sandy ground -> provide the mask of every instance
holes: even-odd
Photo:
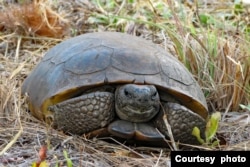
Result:
[[[100,139],[93,139],[89,140],[84,137],[66,135],[49,127],[32,117],[27,111],[27,105],[25,102],[25,97],[21,95],[20,88],[24,79],[41,59],[46,51],[64,39],[76,35],[92,31],[94,26],[99,31],[106,31],[103,26],[91,25],[87,19],[91,12],[98,9],[93,5],[87,1],[75,1],[71,3],[60,1],[55,5],[54,10],[61,14],[65,20],[57,26],[62,29],[59,34],[53,33],[55,36],[46,37],[42,36],[38,37],[32,36],[33,31],[28,31],[21,23],[15,32],[7,30],[13,30],[13,25],[9,24],[5,32],[0,35],[0,152],[0,166],[31,166],[32,163],[39,160],[38,154],[41,147],[46,145],[47,151],[46,161],[51,167],[58,163],[61,166],[66,166],[66,159],[63,154],[64,149],[67,152],[68,156],[73,162],[73,166],[104,167],[110,167],[114,166],[121,167],[137,166],[144,167],[170,166],[170,148],[154,147],[145,147],[132,145],[128,145],[119,142],[111,138],[108,138],[110,142]],[[180,147],[181,150],[185,149],[218,150],[250,150],[250,128],[249,124],[250,114],[246,113],[231,112],[223,115],[218,133],[218,137],[224,141],[220,146],[215,148],[199,146],[198,148],[192,147]],[[142,29],[139,33],[146,38],[151,38],[151,34]],[[63,36],[59,35],[66,34]]]

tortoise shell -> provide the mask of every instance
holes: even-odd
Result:
[[[169,94],[179,102],[205,119],[208,115],[206,100],[198,84],[189,71],[172,55],[160,47],[144,39],[126,34],[115,32],[100,32],[96,33],[90,33],[78,36],[67,40],[57,45],[47,52],[47,53],[29,76],[25,80],[22,87],[22,94],[27,93],[29,97],[29,107],[33,115],[39,119],[43,119],[47,116],[51,114],[47,107],[76,96],[91,88],[105,85],[118,84],[126,84],[131,83],[153,85],[157,88],[159,92]]]

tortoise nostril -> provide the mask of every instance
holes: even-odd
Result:
[[[149,98],[147,97],[140,97],[142,98],[138,98],[137,101],[141,103],[145,103],[149,102]]]

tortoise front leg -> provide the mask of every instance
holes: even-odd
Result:
[[[206,122],[202,117],[183,106],[177,103],[168,102],[163,104],[163,107],[160,112],[155,121],[156,125],[160,132],[164,134],[168,139],[169,137],[168,131],[167,129],[163,119],[163,115],[165,114],[169,124],[170,124],[174,139],[177,142],[192,144],[199,144],[195,136],[192,135],[192,131],[195,126],[199,128],[201,132],[201,137],[204,138],[205,134]]]
[[[65,133],[76,134],[80,135],[105,126],[109,124],[114,118],[114,94],[107,92],[95,92],[93,93],[85,94],[81,96],[70,99],[49,107],[49,110],[54,113],[53,116],[53,127],[60,130],[64,131]]]

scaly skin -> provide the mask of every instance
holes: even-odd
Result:
[[[53,126],[67,133],[74,134],[81,134],[90,132],[94,130],[108,126],[108,131],[113,135],[127,139],[133,138],[137,140],[154,141],[164,140],[162,136],[169,138],[169,135],[162,116],[165,114],[171,127],[175,141],[179,141],[185,143],[198,144],[196,138],[191,134],[194,126],[200,127],[201,132],[204,132],[206,123],[203,118],[180,104],[171,102],[163,102],[163,106],[160,110],[160,98],[156,88],[152,85],[144,85],[126,84],[116,88],[115,94],[108,92],[96,92],[85,94],[81,96],[73,98],[49,107],[49,108],[54,114],[54,121]],[[115,114],[119,117],[118,121],[114,120]],[[161,133],[160,133],[154,128],[156,127]]]
[[[155,120],[156,127],[160,130],[160,132],[164,135],[169,139],[169,134],[163,119],[163,115],[165,114],[169,124],[170,124],[171,130],[175,141],[177,142],[193,144],[199,144],[196,138],[192,135],[192,131],[195,126],[199,128],[201,132],[201,137],[204,138],[204,134],[206,126],[206,122],[202,117],[183,106],[177,103],[169,103],[171,102],[163,104],[163,107],[158,115]]]
[[[114,97],[112,93],[106,92],[94,92],[74,98],[68,100],[49,107],[50,111],[54,112],[53,125],[54,127],[67,133],[80,135],[91,131],[100,128],[107,126],[114,118]]]

